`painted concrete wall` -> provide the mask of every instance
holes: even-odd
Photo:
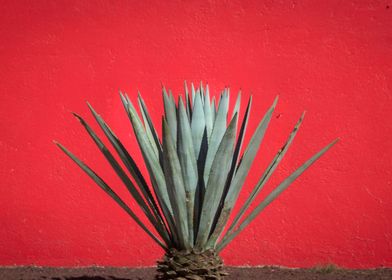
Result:
[[[163,253],[102,191],[53,145],[52,140],[56,138],[91,165],[127,199],[128,195],[103,158],[70,112],[74,110],[93,122],[84,101],[90,101],[113,128],[139,163],[141,159],[134,137],[118,96],[118,89],[126,90],[134,101],[137,89],[141,91],[153,114],[154,123],[158,124],[162,113],[160,86],[161,80],[177,94],[181,93],[183,80],[208,82],[215,95],[227,84],[233,93],[242,88],[245,101],[253,93],[254,104],[249,127],[252,131],[275,96],[280,94],[280,101],[261,149],[240,198],[241,203],[285,139],[303,110],[307,110],[307,116],[291,150],[257,201],[317,150],[336,137],[341,137],[341,142],[297,181],[224,251],[223,256],[228,265],[255,265],[268,264],[301,267],[330,263],[348,267],[366,268],[392,265],[392,198],[391,191],[392,147],[390,138],[392,134],[391,88],[392,66],[392,1],[380,1],[46,1],[1,1],[0,34],[0,179],[0,265],[27,264],[62,266],[88,265],[92,264],[126,266],[152,265]]]

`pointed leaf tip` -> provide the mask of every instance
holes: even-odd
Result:
[[[90,111],[95,115],[98,115],[99,117],[99,115],[95,110],[92,105],[88,102],[86,102],[88,107],[89,107]]]
[[[78,119],[77,120],[81,122],[82,124],[84,121],[80,115],[74,112],[71,112],[74,117]]]
[[[274,100],[273,104],[273,108],[275,108],[279,99],[279,95],[277,95]]]
[[[331,142],[329,146],[331,147],[336,144],[336,143],[340,141],[340,138],[339,137],[337,138]]]

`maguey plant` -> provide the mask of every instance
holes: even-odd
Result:
[[[170,90],[163,89],[164,116],[162,118],[162,137],[160,138],[152,121],[147,107],[140,94],[137,98],[140,116],[128,95],[120,93],[121,100],[128,115],[151,180],[146,179],[135,161],[101,116],[88,104],[93,115],[121,162],[120,163],[101,139],[81,116],[74,114],[86,130],[139,206],[149,222],[149,226],[144,223],[123,199],[119,197],[113,189],[87,165],[59,143],[55,143],[112,198],[165,252],[163,259],[158,262],[157,279],[222,279],[226,274],[219,253],[267,206],[324,153],[335,144],[335,140],[313,156],[283,181],[249,212],[250,206],[280,163],[294,139],[303,120],[304,114],[299,118],[287,140],[270,163],[238,212],[229,219],[244,183],[272,117],[278,98],[273,103],[261,120],[245,148],[243,144],[252,104],[252,97],[249,98],[242,120],[239,125],[241,93],[238,94],[233,111],[229,113],[229,89],[225,88],[221,93],[219,100],[211,98],[208,86],[195,89],[192,83],[190,93],[185,82],[185,100],[180,96],[177,103]]]

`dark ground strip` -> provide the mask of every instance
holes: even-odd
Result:
[[[36,267],[2,267],[0,270],[0,279],[3,280],[154,280],[155,268],[121,268],[99,267],[77,268],[58,268]],[[272,267],[244,268],[236,268],[232,267],[226,268],[230,274],[226,280],[245,279],[254,280],[258,279],[273,280],[369,280],[392,280],[392,269],[388,268],[369,270],[348,270],[336,268],[332,266],[327,267],[308,269],[291,269]]]

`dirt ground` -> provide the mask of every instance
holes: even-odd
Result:
[[[91,267],[85,268],[57,268],[35,267],[0,267],[0,279],[3,280],[141,280],[154,280],[155,268],[137,268],[139,269],[125,268]],[[392,269],[356,270],[345,270],[330,266],[325,267],[308,269],[292,269],[273,267],[265,267],[239,268],[232,267],[226,268],[230,274],[226,280],[242,279],[289,280],[366,280],[392,280]]]

